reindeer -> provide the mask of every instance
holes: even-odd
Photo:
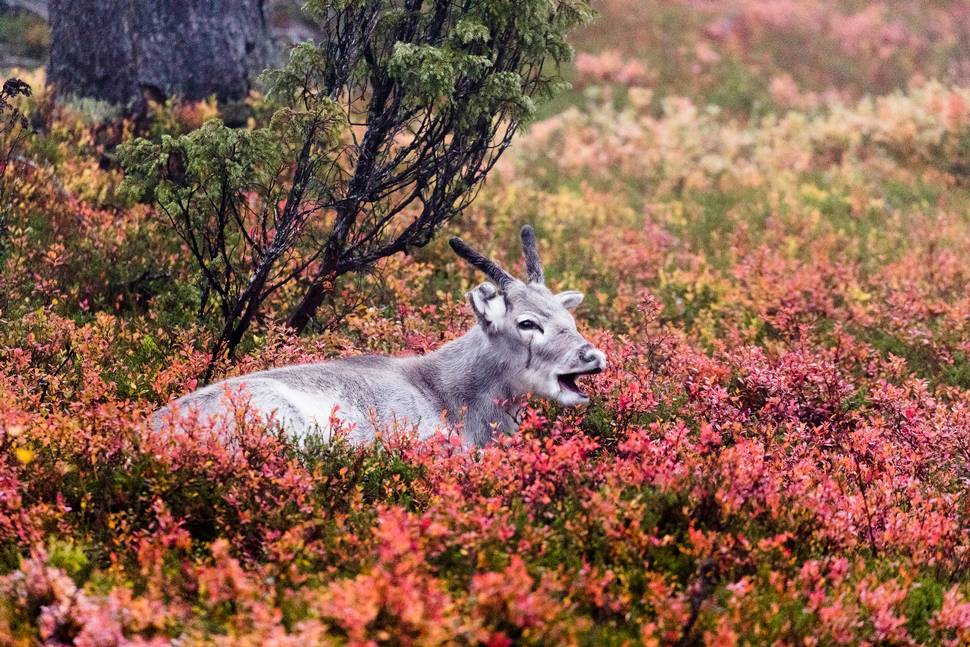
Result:
[[[454,252],[490,278],[466,294],[477,324],[465,334],[427,355],[399,357],[363,356],[310,364],[288,366],[235,377],[190,393],[157,412],[153,425],[176,424],[181,413],[194,410],[201,416],[221,416],[232,424],[231,391],[243,390],[249,394],[249,409],[284,426],[289,435],[299,441],[316,429],[329,439],[335,419],[348,426],[351,443],[371,442],[379,429],[402,425],[411,426],[422,439],[444,429],[461,428],[463,445],[485,446],[497,433],[513,433],[517,428],[517,414],[529,393],[568,406],[584,405],[590,400],[577,381],[582,376],[602,372],[607,358],[578,332],[571,312],[584,298],[578,291],[553,293],[547,288],[533,228],[527,225],[520,230],[528,281],[520,281],[456,237],[449,241]]]

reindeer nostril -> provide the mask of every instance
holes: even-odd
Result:
[[[591,345],[588,344],[580,348],[578,356],[580,361],[585,364],[589,364],[594,363],[598,364],[600,369],[605,369],[606,363],[606,358],[603,352]]]

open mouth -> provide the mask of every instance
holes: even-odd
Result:
[[[557,376],[558,382],[562,390],[576,394],[582,397],[587,397],[586,393],[582,390],[580,386],[577,382],[577,379],[584,376],[596,374],[602,372],[601,368],[596,368],[585,371],[561,374]]]

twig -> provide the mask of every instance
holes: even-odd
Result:
[[[691,614],[683,628],[681,638],[675,643],[677,647],[685,647],[690,644],[690,635],[699,616],[700,608],[713,592],[716,581],[716,574],[713,559],[707,558],[700,565],[698,578],[695,591],[691,596]]]

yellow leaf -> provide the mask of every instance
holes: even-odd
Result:
[[[15,455],[17,459],[21,464],[25,465],[29,465],[33,461],[34,457],[34,452],[26,447],[18,447],[15,451]]]
[[[853,300],[860,303],[868,302],[873,296],[857,286],[852,285],[847,292],[847,295]]]

